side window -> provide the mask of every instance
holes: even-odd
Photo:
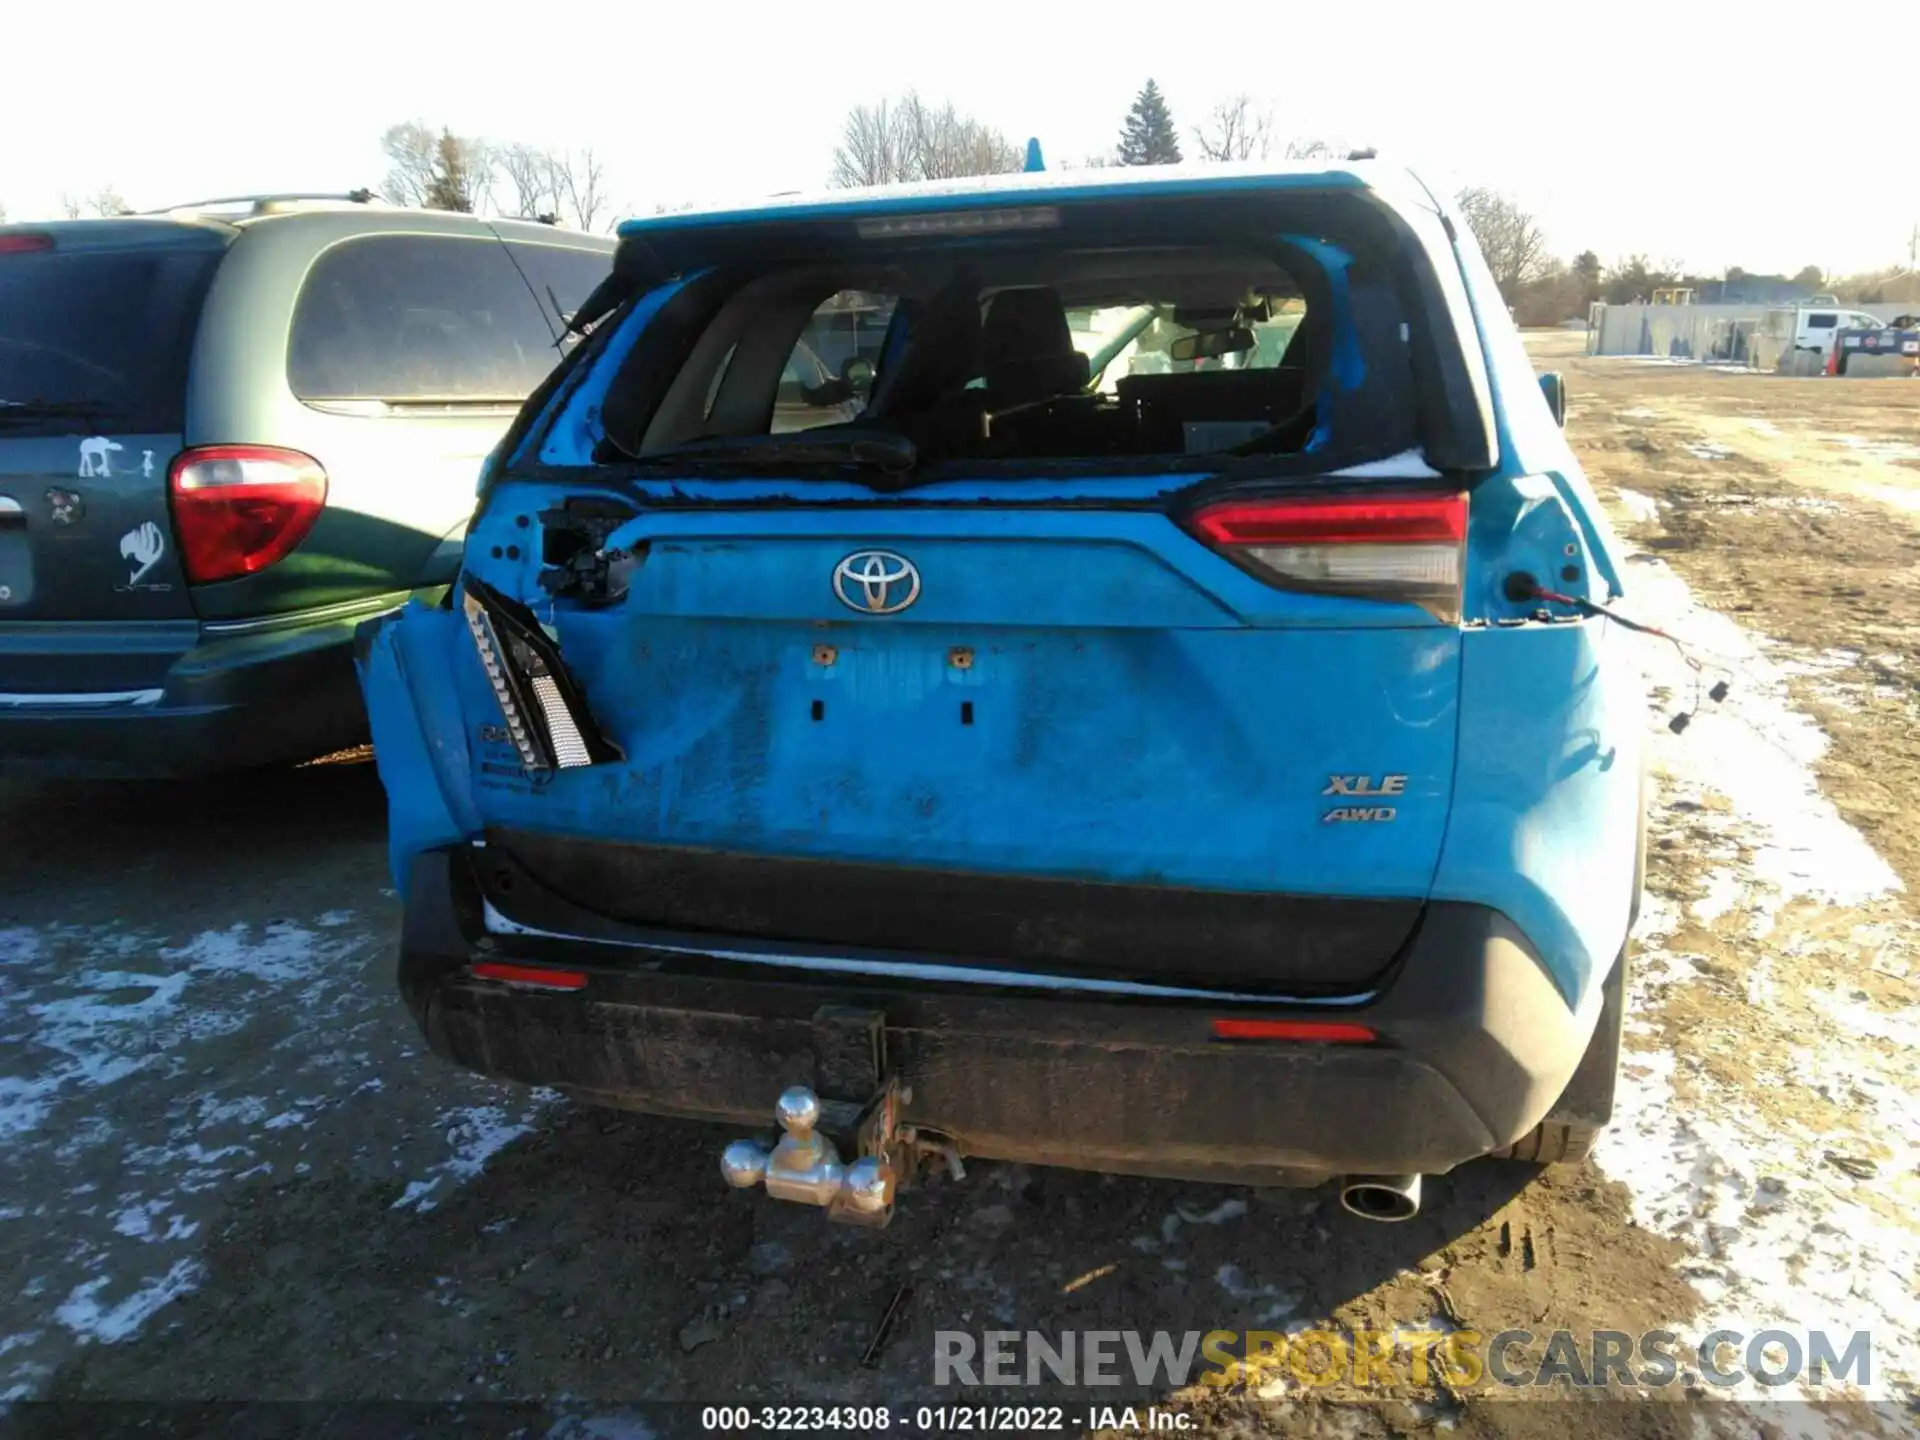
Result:
[[[556,330],[561,330],[611,270],[611,254],[557,245],[546,245],[524,242],[510,242],[508,247]]]
[[[821,304],[808,319],[779,376],[770,432],[783,433],[848,422],[858,415],[867,401],[872,375],[898,297],[858,291],[840,291]]]
[[[518,404],[558,361],[552,330],[505,247],[493,238],[425,235],[380,235],[350,239],[325,251],[311,268],[296,303],[289,344],[288,378],[295,395],[305,401],[358,400]]]
[[[1835,313],[1818,313],[1809,315],[1807,322],[1809,329],[1833,329],[1837,327],[1838,317]]]

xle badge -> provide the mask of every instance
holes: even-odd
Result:
[[[1403,774],[1384,774],[1377,783],[1368,775],[1335,775],[1330,776],[1322,795],[1361,798],[1399,796],[1405,792],[1407,776]],[[1398,810],[1391,806],[1343,806],[1329,809],[1323,816],[1323,823],[1387,823],[1396,820]]]

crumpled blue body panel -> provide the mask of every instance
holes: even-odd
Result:
[[[1499,426],[1501,468],[1472,482],[1463,624],[1443,623],[1415,607],[1275,590],[1194,539],[1160,505],[1192,476],[1126,476],[957,481],[917,488],[904,504],[857,485],[785,479],[651,476],[614,489],[582,462],[598,416],[592,376],[557,396],[540,458],[578,468],[571,484],[527,482],[509,456],[468,541],[466,572],[535,606],[623,759],[530,781],[500,729],[501,715],[459,613],[411,607],[375,633],[362,673],[391,814],[396,881],[418,851],[477,838],[488,826],[771,855],[1225,889],[1457,900],[1496,908],[1527,934],[1569,1005],[1585,1008],[1626,935],[1646,698],[1629,637],[1602,619],[1539,621],[1537,604],[1508,601],[1503,579],[1519,569],[1602,602],[1621,586],[1615,545],[1476,254],[1460,266],[1481,319]],[[640,508],[608,543],[645,553],[624,600],[599,610],[542,594],[537,516],[559,498],[600,493]],[[913,608],[889,617],[854,613],[833,594],[834,566],[865,548],[912,557],[925,586]],[[1392,823],[1345,823],[1333,811],[1390,805]]]

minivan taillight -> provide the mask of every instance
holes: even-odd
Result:
[[[1445,622],[1457,620],[1460,614],[1468,499],[1463,492],[1349,494],[1307,495],[1219,501],[1196,512],[1188,522],[1201,538],[1261,580],[1280,588],[1414,603]]]
[[[264,446],[220,445],[187,449],[173,460],[169,474],[170,499],[182,564],[189,583],[205,583],[233,579],[258,572],[286,557],[309,533],[325,506],[329,482],[319,462],[301,452]]]

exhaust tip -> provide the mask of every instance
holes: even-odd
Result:
[[[1350,1176],[1341,1182],[1340,1199],[1343,1208],[1359,1218],[1386,1223],[1402,1222],[1413,1218],[1419,1211],[1421,1204],[1421,1175]]]

